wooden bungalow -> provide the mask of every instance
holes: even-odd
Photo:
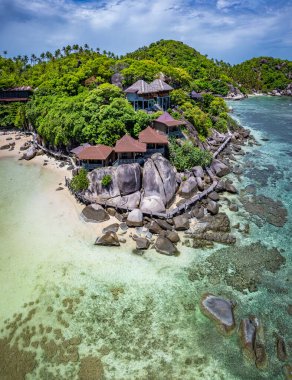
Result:
[[[149,84],[143,80],[139,80],[125,90],[126,95],[128,100],[133,106],[135,110],[143,109],[147,110],[151,110],[155,107],[165,110],[169,108],[170,104],[170,92],[174,89],[163,81],[158,78]]]
[[[148,127],[139,133],[139,142],[144,143],[146,144],[147,150],[144,156],[148,157],[155,153],[160,153],[164,155],[166,153],[166,149],[168,144],[168,140],[167,135],[164,134],[148,126]]]
[[[153,122],[154,129],[158,131],[162,132],[170,136],[179,137],[183,137],[180,127],[186,124],[184,121],[174,119],[168,112],[165,112]]]
[[[31,87],[27,86],[23,86],[25,87],[20,87],[5,89],[0,90],[0,103],[23,102],[27,102],[32,95],[33,91]]]
[[[78,153],[76,155],[79,165],[88,170],[92,170],[97,168],[111,165],[113,161],[114,157],[114,152],[113,148],[105,145],[100,144],[93,146],[88,146],[84,148]]]
[[[114,150],[116,154],[116,158],[117,158],[114,164],[116,166],[122,164],[137,162],[139,162],[143,160],[143,156],[146,152],[146,144],[138,141],[133,138],[129,135],[125,134],[122,138],[117,141]]]

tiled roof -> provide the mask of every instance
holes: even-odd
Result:
[[[82,144],[82,145],[75,148],[70,151],[72,153],[76,155],[80,154],[85,148],[91,146],[89,143],[84,143],[86,144]]]
[[[85,147],[77,156],[80,160],[106,160],[112,152],[114,148],[104,145],[100,144],[98,145]]]
[[[168,112],[164,112],[162,115],[155,120],[156,121],[160,123],[164,124],[168,126],[174,126],[185,125],[185,122],[183,121],[177,120],[172,117]]]
[[[160,133],[154,129],[149,126],[148,127],[139,133],[139,140],[141,143],[158,144],[163,144],[167,145],[168,143],[168,139],[166,135]]]
[[[125,134],[121,139],[117,141],[114,149],[116,153],[145,153],[146,151],[146,144],[142,143],[137,140],[136,140],[129,135]]]
[[[132,93],[143,94],[160,92],[173,90],[173,88],[166,83],[161,80],[157,79],[155,80],[149,84],[143,80],[139,80],[133,84],[124,91],[127,93]]]

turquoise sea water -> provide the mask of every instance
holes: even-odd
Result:
[[[203,251],[180,246],[181,255],[177,257],[166,257],[151,250],[143,256],[137,256],[126,246],[116,249],[99,248],[92,245],[95,237],[74,211],[73,199],[69,200],[61,194],[56,197],[57,180],[52,172],[34,165],[27,166],[11,159],[0,160],[0,290],[0,342],[9,336],[10,344],[16,343],[21,350],[36,353],[33,371],[26,375],[26,379],[78,379],[81,359],[89,355],[102,362],[105,379],[149,379],[153,380],[200,379],[284,379],[283,362],[278,361],[275,351],[275,333],[284,336],[289,354],[287,363],[292,361],[291,315],[287,311],[291,302],[291,247],[292,223],[291,216],[292,98],[255,97],[239,102],[230,103],[234,110],[234,116],[245,126],[251,128],[261,146],[247,147],[248,154],[241,158],[244,172],[240,177],[230,176],[241,191],[249,184],[255,185],[258,193],[281,201],[288,210],[288,220],[283,227],[276,227],[268,223],[260,223],[245,212],[238,199],[233,197],[240,207],[239,213],[229,213],[232,223],[250,223],[250,233],[246,235],[233,229],[238,241],[235,247],[216,246],[215,250]],[[237,302],[235,314],[238,327],[240,319],[252,314],[260,317],[264,330],[264,341],[268,355],[268,366],[261,371],[243,356],[237,332],[227,338],[220,335],[212,322],[201,314],[198,306],[201,295],[207,292],[225,296]],[[275,273],[265,270],[267,257],[273,261],[272,247],[276,247],[287,262]],[[253,280],[256,275],[257,291],[249,291],[246,278]],[[0,344],[0,361],[6,360],[8,347]],[[69,338],[78,338],[74,344],[69,343]],[[249,264],[256,257],[256,268]],[[259,246],[250,245],[259,241]]]

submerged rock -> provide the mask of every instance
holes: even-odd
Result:
[[[276,345],[277,356],[280,361],[286,361],[288,357],[287,353],[286,346],[284,339],[282,337],[278,336],[277,338]]]
[[[245,246],[234,246],[218,250],[208,257],[204,263],[198,264],[193,268],[189,270],[189,279],[192,281],[198,278],[208,277],[209,281],[215,284],[221,283],[225,283],[230,286],[239,291],[244,292],[248,289],[251,292],[257,291],[258,284],[262,283],[266,270],[273,273],[277,272],[286,261],[286,260],[276,248],[268,248],[258,242]]]
[[[254,196],[249,198],[243,197],[241,201],[245,210],[251,214],[251,215],[256,216],[264,221],[281,228],[287,221],[288,214],[286,209],[281,201],[276,201],[263,195]]]
[[[246,318],[241,321],[239,329],[239,333],[241,345],[245,354],[249,359],[254,360],[255,360],[255,349],[256,335],[258,323],[255,317],[248,317],[250,318]]]
[[[201,298],[200,306],[202,313],[215,322],[220,332],[224,334],[224,335],[228,335],[234,331],[235,325],[233,310],[235,303],[227,299],[210,294],[206,294]]]

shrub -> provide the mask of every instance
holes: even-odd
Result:
[[[89,185],[89,181],[87,177],[87,171],[83,168],[79,170],[78,174],[76,174],[73,178],[71,182],[71,186],[74,191],[83,191],[87,189]]]
[[[112,181],[112,179],[111,175],[105,174],[107,175],[104,175],[102,179],[101,184],[106,187],[110,185]]]
[[[190,169],[195,166],[199,165],[204,167],[209,165],[212,160],[212,155],[210,152],[199,149],[201,148],[196,147],[189,141],[184,142],[181,146],[174,141],[170,142],[170,160],[172,164],[176,167],[178,171],[182,171]]]

